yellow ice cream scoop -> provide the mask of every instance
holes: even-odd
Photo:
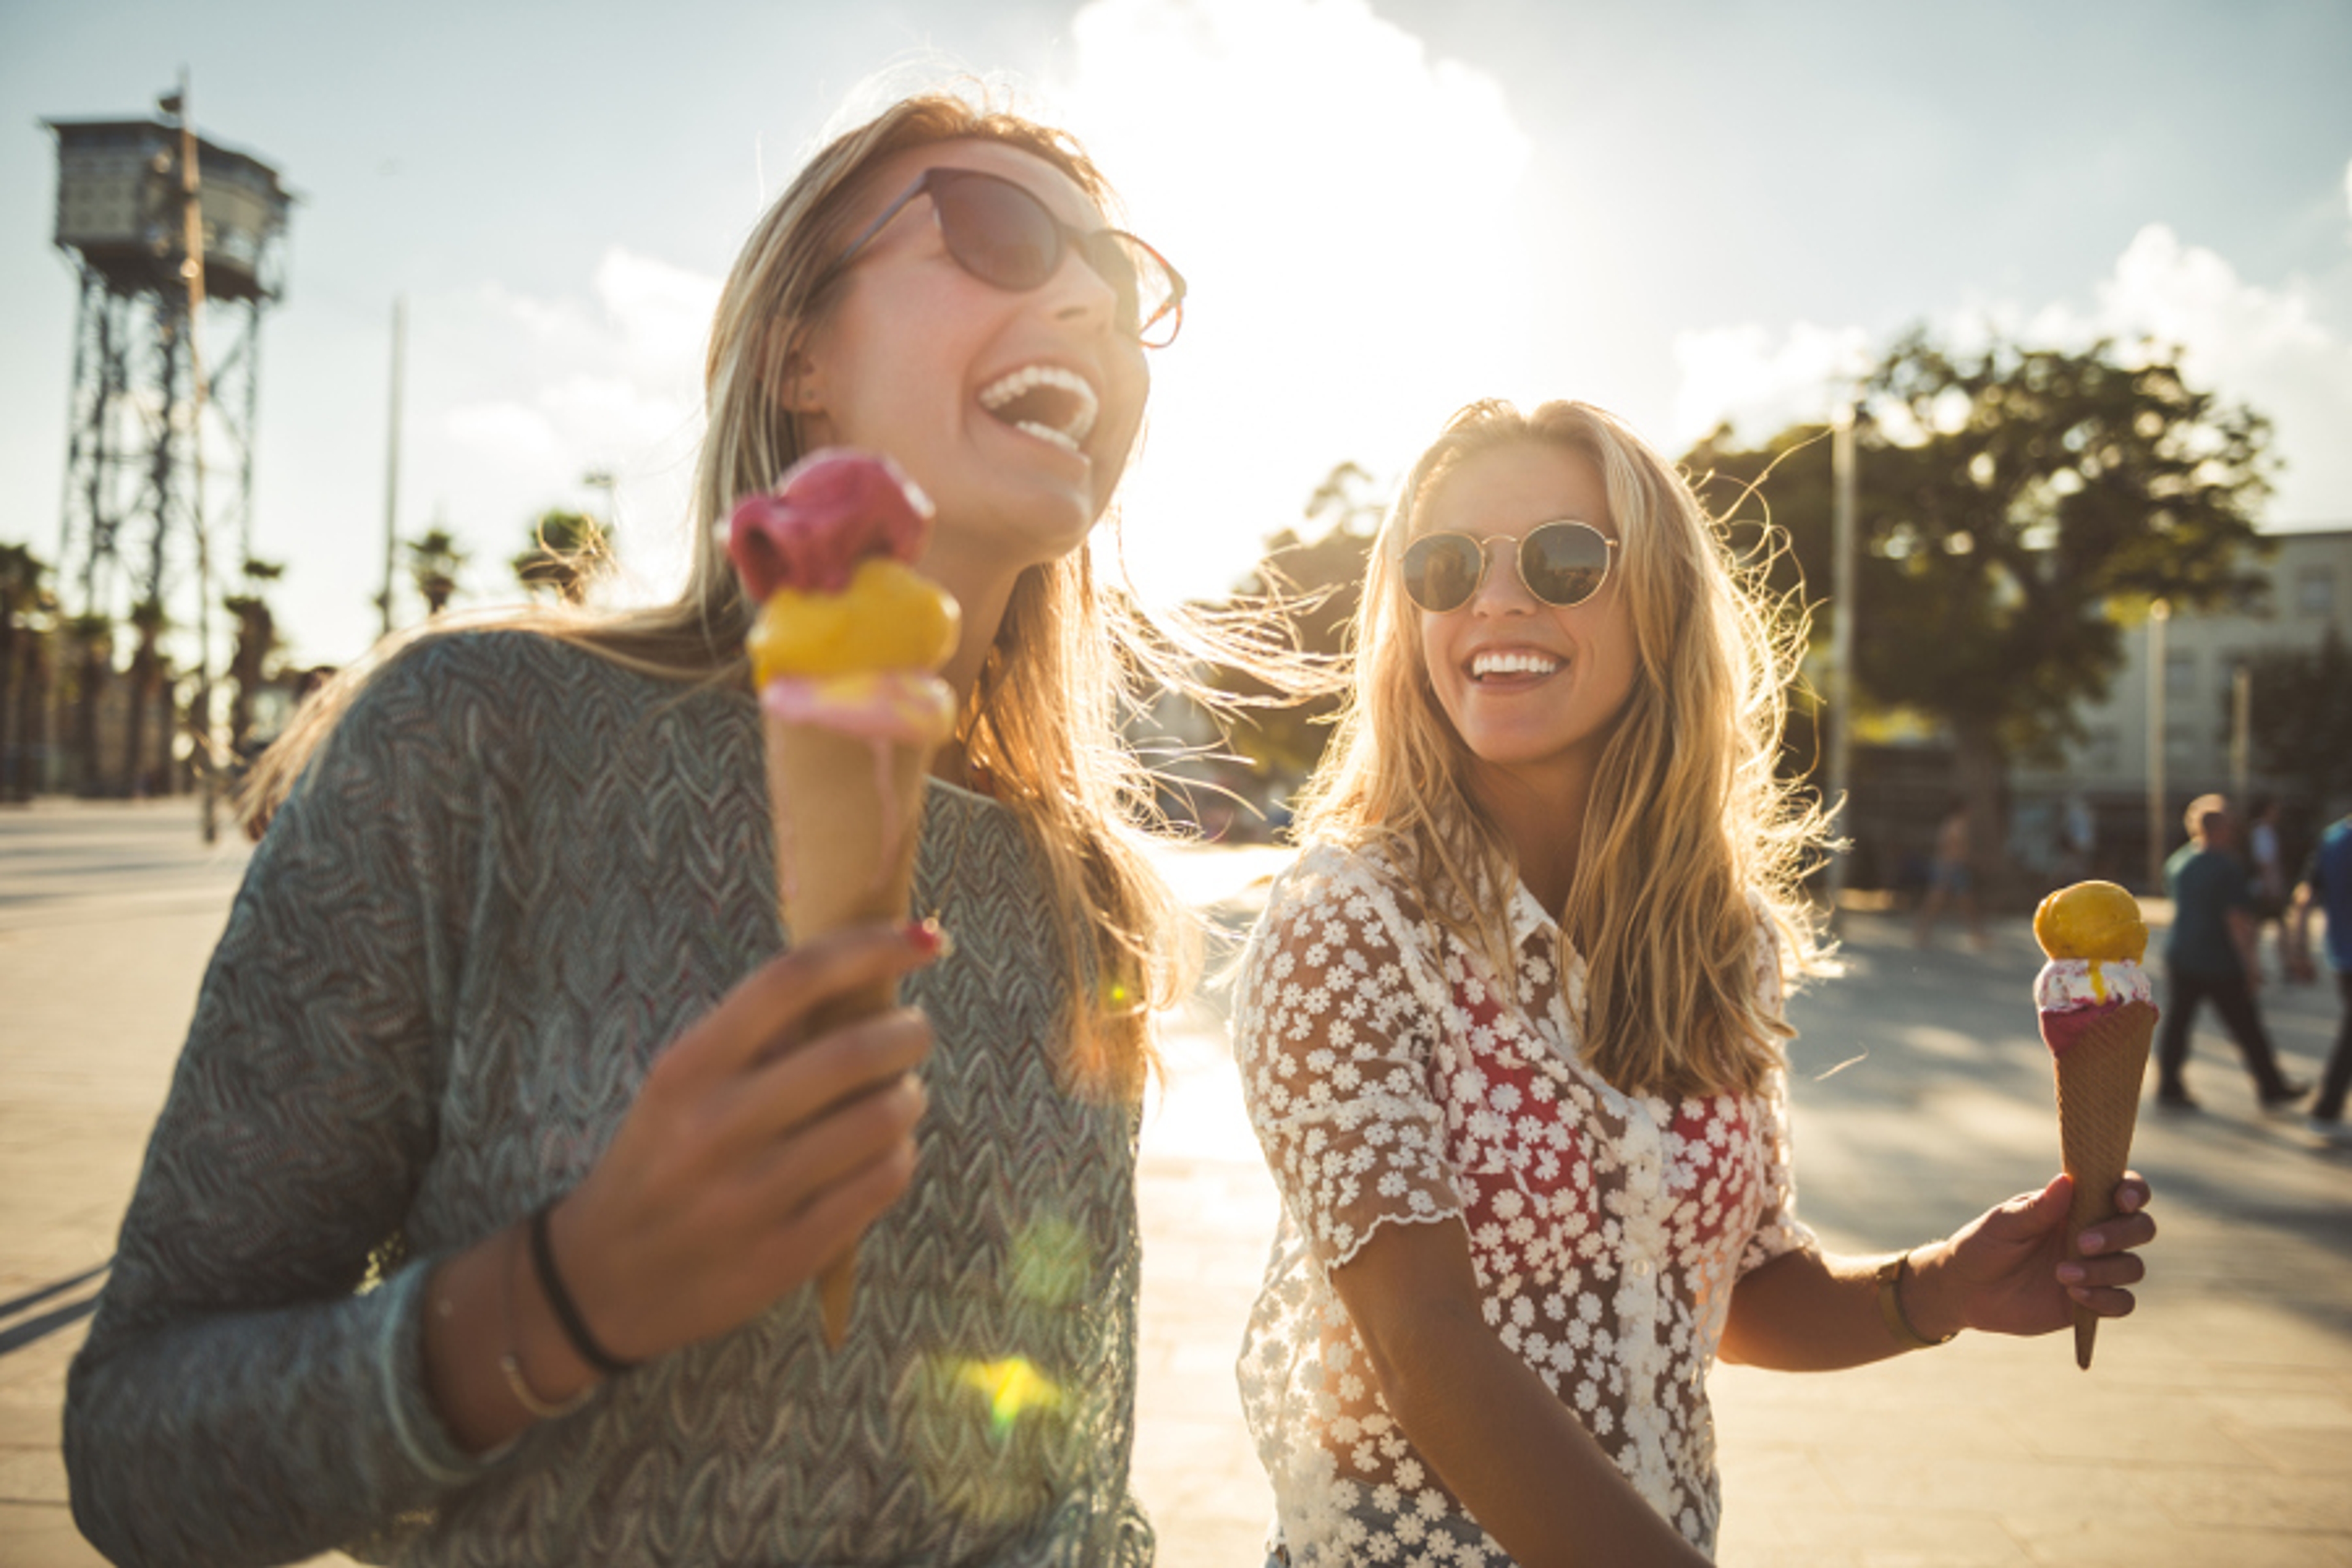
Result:
[[[824,676],[878,670],[932,669],[944,663],[956,646],[961,613],[952,596],[906,564],[884,556],[860,561],[845,590],[837,594],[779,587],[766,599],[746,643],[761,686],[780,675]]]
[[[2148,937],[2136,900],[2126,889],[2108,881],[2084,881],[2062,889],[2044,899],[2037,909],[2033,922],[2035,937],[2049,958],[2141,962]]]

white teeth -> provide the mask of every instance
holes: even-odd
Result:
[[[1098,416],[1099,401],[1092,386],[1079,374],[1060,366],[1032,364],[1009,373],[980,390],[979,400],[992,414],[1034,392],[1047,386],[1068,395],[1067,410],[1056,425],[1048,426],[1039,419],[1026,418],[1011,421],[1015,428],[1075,453],[1090,434]]]
[[[1549,675],[1560,668],[1560,660],[1530,651],[1483,651],[1474,656],[1470,665],[1473,679],[1484,679],[1489,676],[1517,674]]]

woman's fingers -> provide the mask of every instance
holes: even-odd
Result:
[[[835,1108],[780,1141],[759,1176],[758,1217],[764,1227],[790,1224],[821,1205],[834,1190],[876,1164],[903,1158],[910,1171],[916,1147],[913,1132],[928,1104],[928,1093],[919,1081],[907,1075],[893,1083]]]
[[[933,1038],[929,1021],[916,1008],[897,1008],[835,1029],[756,1066],[732,1089],[716,1136],[736,1146],[773,1141],[824,1117],[829,1110],[897,1080],[928,1058]]]
[[[693,1029],[683,1035],[656,1066],[666,1077],[704,1081],[746,1070],[791,1037],[794,1026],[825,999],[844,993],[893,982],[938,959],[943,948],[943,935],[928,921],[896,926],[878,924],[833,933],[803,945],[754,971]]]

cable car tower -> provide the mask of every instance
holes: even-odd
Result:
[[[221,570],[213,542],[235,541],[240,561],[249,554],[260,316],[283,292],[283,239],[292,198],[275,170],[255,157],[193,135],[184,86],[158,104],[169,119],[44,121],[58,139],[58,175],[55,243],[68,258],[79,282],[58,568],[62,600],[78,614],[120,619],[127,611],[151,642],[171,618],[195,630],[199,727],[209,732],[212,602]]]

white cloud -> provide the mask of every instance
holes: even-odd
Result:
[[[1864,330],[1855,326],[1826,327],[1801,321],[1790,326],[1776,343],[1769,330],[1756,323],[1678,332],[1673,356],[1682,375],[1668,441],[1675,450],[1685,447],[1727,420],[1748,436],[1780,429],[1795,422],[1825,420],[1839,393],[1868,366],[1871,346]]]
[[[2032,337],[2074,342],[2098,334],[2126,341],[2144,336],[2181,350],[2183,367],[2192,383],[2212,388],[2266,415],[2274,425],[2275,448],[2287,464],[2268,510],[2269,520],[2284,524],[2352,523],[2352,451],[2343,437],[2352,427],[2352,340],[2325,319],[2315,299],[2299,280],[2273,289],[2246,282],[2224,258],[2207,248],[2185,244],[2165,225],[2152,224],[2139,231],[2095,292],[2095,308],[2085,315],[2053,306],[2033,318]]]
[[[1461,403],[1512,389],[1532,348],[1524,311],[1533,280],[1512,211],[1531,150],[1495,79],[1452,60],[1433,58],[1418,37],[1374,16],[1366,0],[1094,0],[1073,21],[1074,57],[1048,95],[1119,185],[1136,226],[1195,282],[1182,339],[1156,360],[1151,447],[1126,492],[1129,556],[1139,580],[1156,592],[1213,593],[1246,571],[1265,533],[1297,522],[1313,486],[1341,459],[1396,472]]]
[[[437,516],[473,554],[463,583],[472,600],[495,602],[519,594],[504,563],[524,544],[530,518],[554,505],[603,512],[607,498],[581,483],[591,469],[614,475],[619,551],[633,595],[671,591],[684,568],[683,511],[698,427],[700,363],[720,280],[615,247],[599,258],[583,293],[542,297],[488,283],[467,297],[419,301],[412,316],[447,352],[412,353],[413,363],[469,365],[477,378],[465,385],[424,382],[414,389],[408,415],[414,435],[404,466],[402,533],[410,537]]]

